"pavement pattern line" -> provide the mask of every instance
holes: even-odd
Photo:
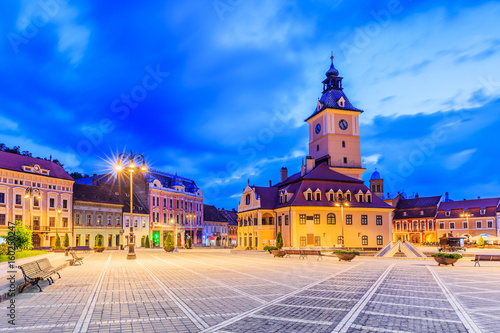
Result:
[[[371,332],[393,333],[414,333],[409,331],[393,330],[385,328],[381,328],[365,326],[355,324],[350,327],[353,328],[357,329],[361,331],[365,331],[367,330]]]
[[[209,327],[209,325],[195,312],[185,303],[160,280],[153,272],[142,263],[138,260],[135,262],[140,265],[153,279],[168,296],[171,297],[173,302],[180,308],[182,312],[184,312],[195,325],[201,330]]]
[[[305,286],[273,300],[269,302],[258,307],[243,313],[209,328],[201,332],[220,332],[220,329],[236,322],[246,317],[248,317],[254,314],[271,305],[276,304],[289,297],[295,296],[297,294],[303,291],[320,284],[339,275],[347,272],[363,264],[364,263],[358,263],[347,268],[339,271],[329,276],[323,278],[315,282],[309,284]]]
[[[271,283],[279,285],[283,287],[295,289],[297,289],[297,287],[282,283],[270,280],[249,274],[247,273],[241,272],[231,269],[202,262],[190,259],[179,257],[183,260],[191,261],[199,264],[212,266],[213,267],[224,270],[231,271],[231,272],[247,276],[257,279],[262,280],[268,283]]]
[[[283,307],[300,308],[309,309],[328,310],[334,310],[345,311],[349,311],[349,308],[330,307],[322,307],[303,305],[285,304],[278,304],[277,306]]]
[[[101,321],[97,321],[90,323],[93,325],[98,325],[119,324],[126,323],[147,322],[156,321],[169,320],[173,320],[190,319],[186,316],[168,316],[164,317],[151,317],[145,318],[129,319],[115,320]],[[206,314],[199,316],[204,318],[208,317],[212,318],[217,317],[232,316],[237,315],[240,313],[230,312],[232,313],[214,314]]]
[[[338,325],[334,328],[333,333],[339,333],[337,332],[346,333],[363,309],[373,296],[377,290],[384,281],[387,276],[394,266],[394,263],[386,269],[366,292],[362,297],[344,317]]]
[[[451,310],[448,308],[439,307],[435,307],[424,305],[420,305],[408,304],[398,303],[378,301],[371,301],[371,303],[381,304],[388,305],[394,305],[408,307],[423,308],[427,309],[446,310]],[[379,295],[378,293],[377,296]]]
[[[414,319],[422,321],[423,320],[430,321],[443,322],[454,323],[458,323],[462,324],[462,320],[454,320],[438,318],[422,317],[417,316],[403,315],[387,313],[372,311],[362,311],[363,313],[376,315],[393,317],[397,318]]]
[[[232,286],[223,283],[219,280],[214,279],[206,276],[202,274],[185,267],[180,266],[176,264],[153,255],[150,255],[153,257],[158,260],[160,260],[169,264],[180,268],[188,271],[209,281],[218,285],[222,288],[228,289],[239,294],[252,299],[258,302],[264,304],[268,302],[264,300],[251,294],[247,293]],[[269,285],[264,285],[267,286]]]
[[[426,266],[429,271],[432,275],[437,283],[441,288],[444,294],[455,311],[462,322],[469,332],[473,333],[477,333],[482,332],[479,328],[470,317],[460,303],[455,297],[448,289],[438,275],[430,266]]]
[[[276,321],[283,321],[300,323],[311,324],[325,325],[329,326],[334,324],[332,322],[317,320],[312,320],[300,319],[292,318],[278,317],[270,316],[258,315],[254,314],[249,316],[251,318],[260,319],[264,319]]]
[[[413,296],[399,295],[385,294],[381,293],[377,293],[377,296],[391,297],[406,298],[417,299],[432,300],[436,300],[436,298],[426,297]]]
[[[90,295],[79,319],[76,324],[76,325],[72,333],[87,332],[90,322],[92,316],[98,299],[98,294],[102,287],[106,271],[110,264],[112,257],[113,252],[111,252],[98,278]]]

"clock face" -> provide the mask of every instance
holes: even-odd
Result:
[[[318,134],[320,133],[321,129],[321,124],[318,123],[315,128],[315,133]]]
[[[345,120],[343,119],[339,121],[339,125],[340,129],[345,130],[348,128],[348,122]]]

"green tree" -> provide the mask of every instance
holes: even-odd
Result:
[[[190,236],[188,239],[188,247],[191,248],[192,246],[192,239]]]
[[[96,238],[96,247],[103,247],[103,238],[102,240],[103,236],[99,234],[98,234]]]
[[[68,246],[69,248],[69,237],[67,233],[66,232],[64,238],[63,242],[63,246],[67,248]]]
[[[60,248],[61,246],[61,240],[59,235],[57,233],[56,235],[55,246],[56,248]]]
[[[485,245],[484,240],[481,236],[478,240],[477,245],[479,246],[483,246]]]
[[[280,251],[283,246],[283,240],[281,232],[278,232],[276,240],[276,246]]]
[[[33,248],[32,243],[32,230],[24,226],[21,221],[16,221],[13,235],[10,231],[7,236],[0,236],[4,239],[9,243],[14,245],[16,250],[28,250]]]
[[[144,247],[146,248],[150,248],[150,243],[148,234],[147,236],[146,234],[145,243]]]
[[[174,243],[173,238],[171,233],[169,232],[167,235],[166,240],[164,246],[165,247],[174,247]]]

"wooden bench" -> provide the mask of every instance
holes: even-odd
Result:
[[[319,258],[323,259],[322,256],[322,255],[320,250],[300,250],[300,253],[299,260],[300,258],[305,259],[305,258],[310,255],[317,256],[317,260],[321,259]]]
[[[475,258],[472,260],[470,260],[475,262],[474,268],[477,264],[480,268],[480,261],[500,261],[500,255],[475,255]]]
[[[73,257],[73,261],[72,265],[77,265],[75,264],[80,263],[81,266],[83,263],[83,259],[82,257],[78,257],[76,253],[74,251],[70,251],[71,256]]]
[[[74,246],[76,247],[72,247],[71,250],[76,251],[80,251],[87,252],[91,251],[91,248],[88,246]]]
[[[302,254],[299,252],[302,250],[294,249],[286,249],[285,252],[285,257],[291,257],[291,255],[298,255]]]
[[[54,282],[51,276],[56,273],[60,276],[58,272],[62,267],[55,268],[51,266],[50,261],[46,258],[27,263],[23,265],[19,265],[18,267],[21,268],[25,282],[19,286],[19,290],[20,294],[27,286],[35,284],[38,288],[41,293],[42,289],[38,282],[43,280],[47,280],[50,286]]]

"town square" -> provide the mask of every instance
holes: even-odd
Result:
[[[497,129],[500,124],[500,38],[498,28],[499,2],[391,1],[189,1],[114,2],[42,0],[2,4],[0,27],[4,28],[2,68],[5,78],[0,88],[0,332],[500,332],[500,182]]]

